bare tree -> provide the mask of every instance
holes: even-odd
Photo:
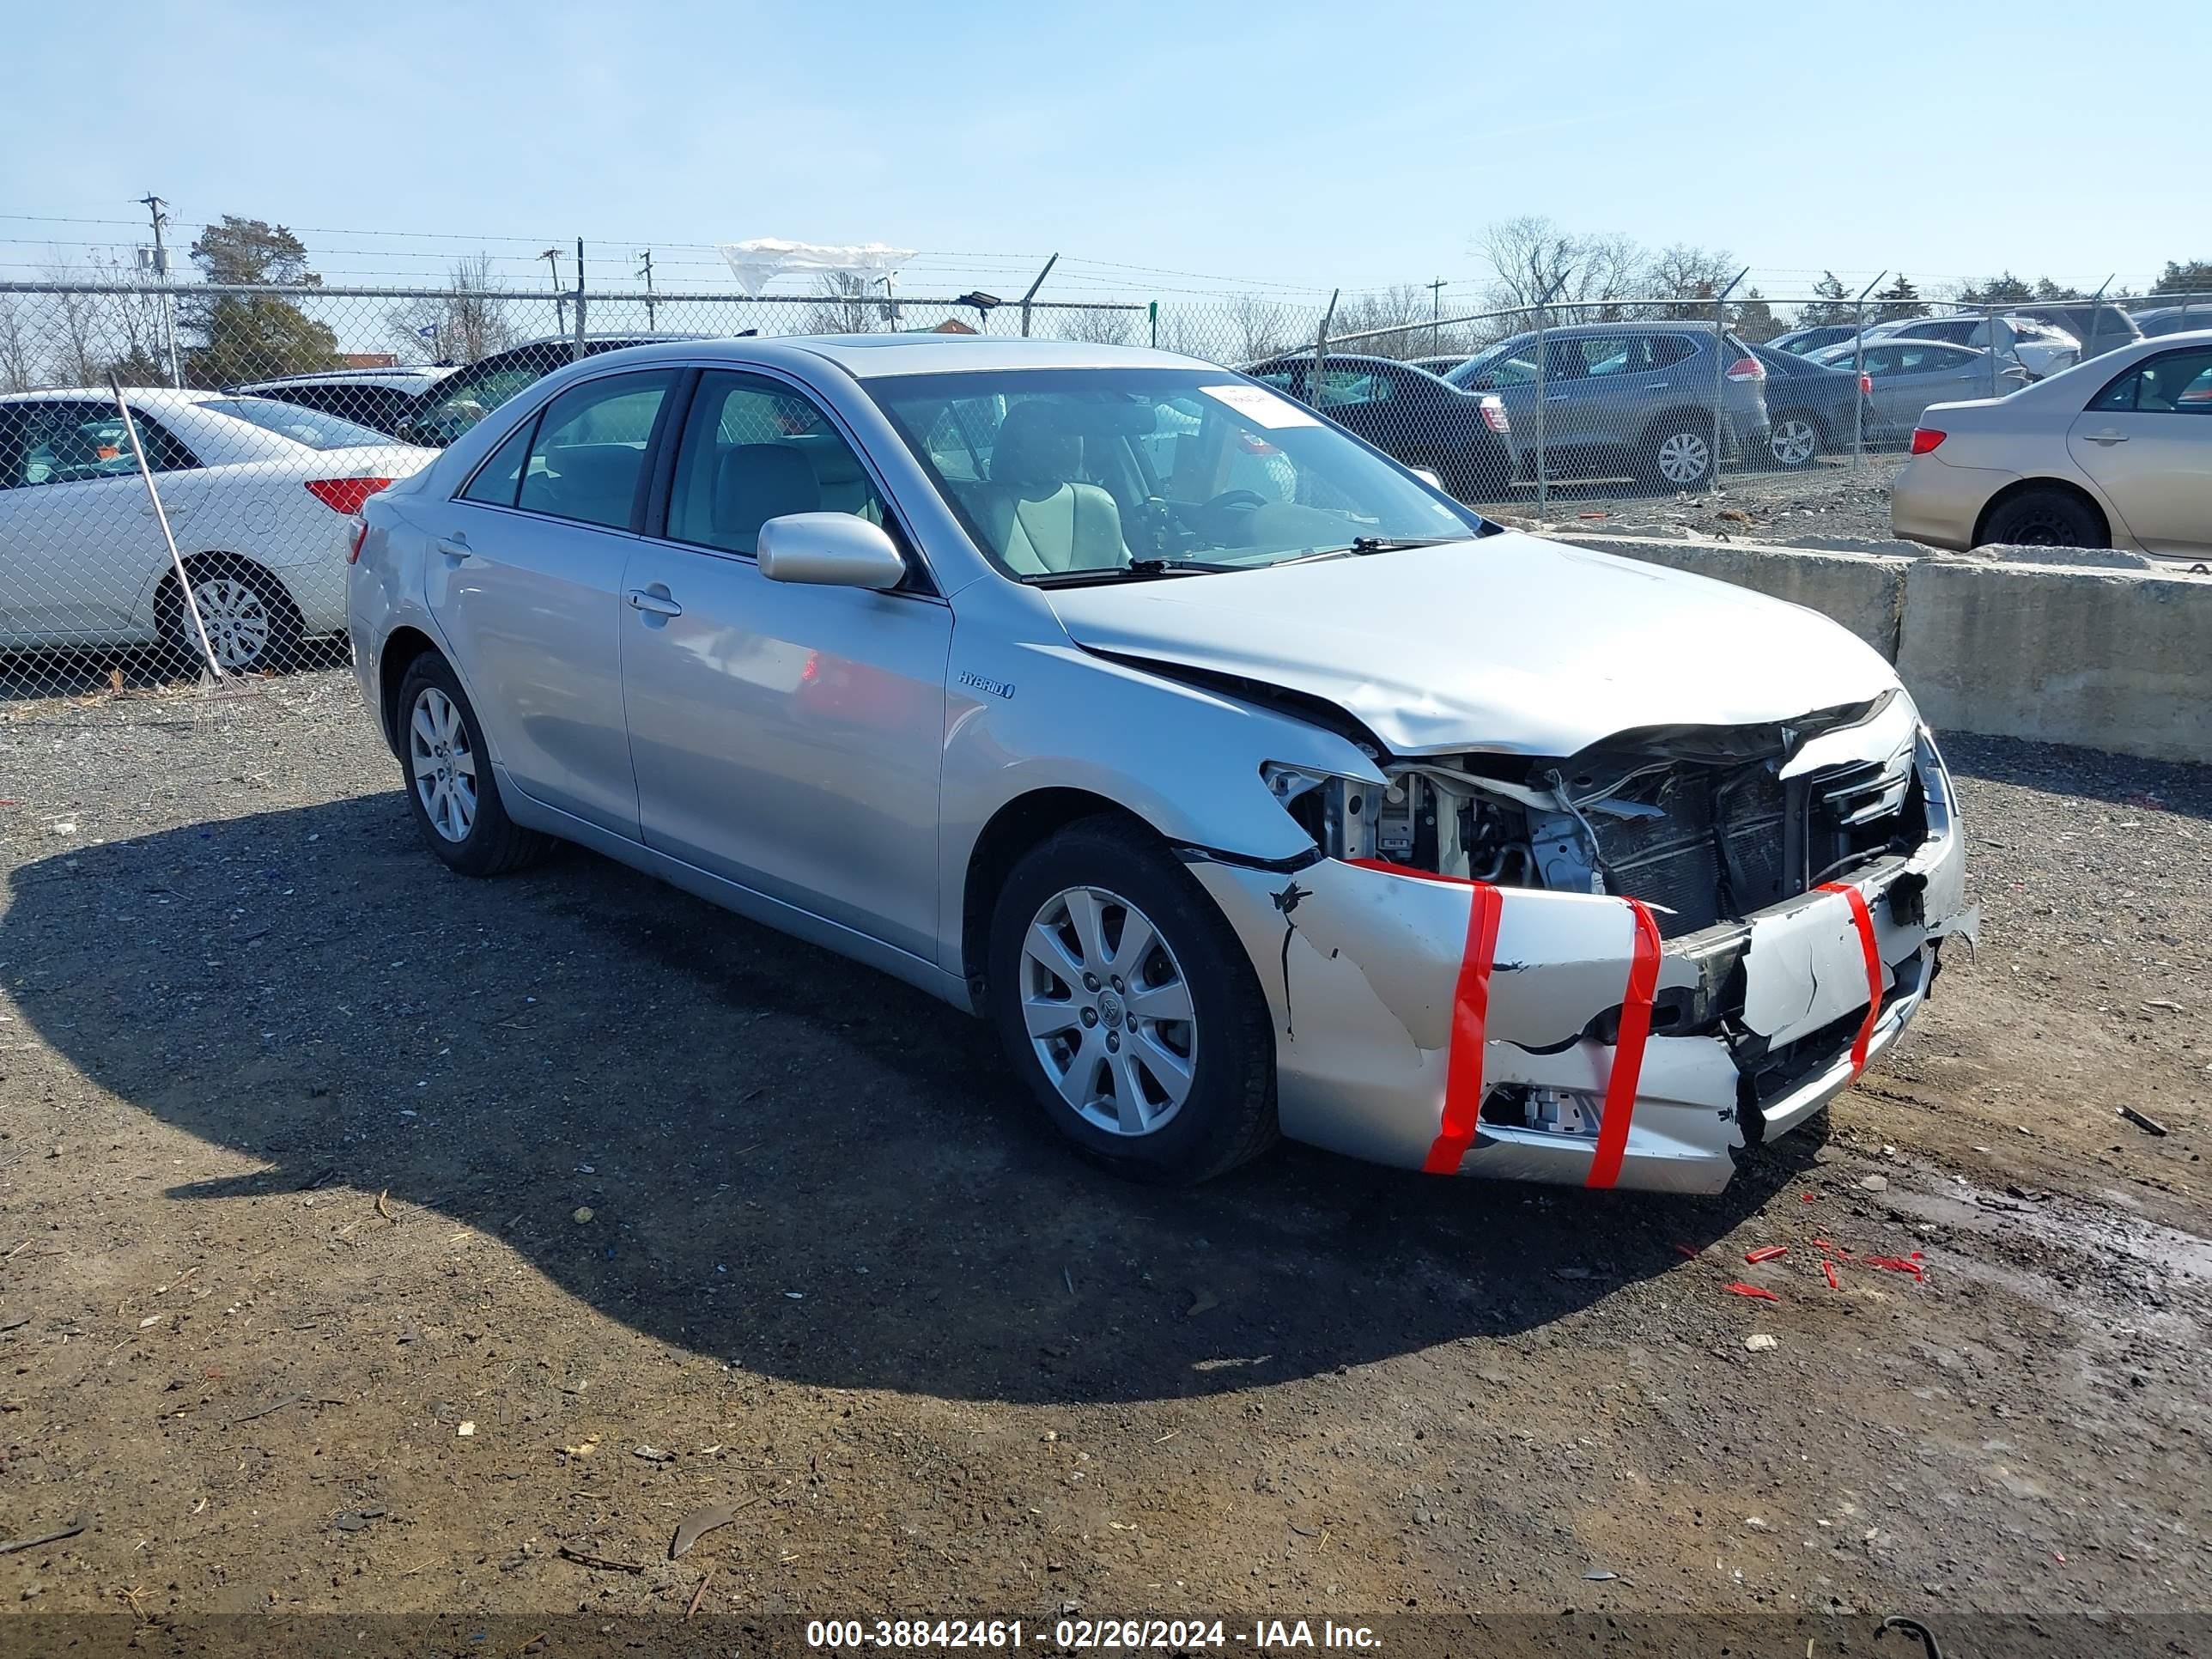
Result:
[[[388,331],[405,356],[428,361],[436,358],[465,364],[516,343],[517,331],[507,315],[506,298],[495,289],[489,254],[457,258],[449,269],[447,292],[438,299],[418,301],[387,313]]]
[[[0,392],[9,392],[33,390],[34,375],[30,341],[21,322],[14,295],[0,295]]]
[[[1236,362],[1255,362],[1279,353],[1293,342],[1291,319],[1284,306],[1249,294],[1239,297],[1230,308],[1229,321]]]
[[[1429,350],[1432,301],[1425,289],[1401,284],[1382,290],[1357,294],[1340,300],[1329,331],[1333,340],[1366,333],[1372,337],[1351,340],[1345,349],[1360,354],[1400,357],[1417,356]],[[1395,331],[1375,335],[1374,331],[1388,329]]]
[[[1637,295],[1643,287],[1645,256],[1632,238],[1613,234],[1587,234],[1563,230],[1547,216],[1527,216],[1489,225],[1477,239],[1476,249],[1497,274],[1492,296],[1498,305],[1532,308],[1546,302],[1578,307],[1571,313],[1579,320],[1610,319],[1619,314],[1611,303]]]
[[[816,292],[819,298],[807,307],[806,332],[819,334],[848,334],[875,331],[880,316],[883,301],[873,295],[873,284],[855,272],[840,270],[823,273],[817,278]]]
[[[1057,331],[1062,339],[1103,344],[1129,344],[1135,340],[1137,331],[1137,313],[1103,307],[1085,307],[1057,313]]]
[[[1643,315],[1711,320],[1713,301],[1737,270],[1732,255],[1724,250],[1715,250],[1677,243],[1649,258],[1642,281],[1650,298],[1680,301],[1679,305],[1646,310]]]
[[[85,275],[65,260],[48,265],[42,275],[58,289],[53,296],[54,314],[59,327],[52,367],[53,377],[59,385],[70,387],[90,387],[100,380],[99,321],[94,297],[85,290]]]

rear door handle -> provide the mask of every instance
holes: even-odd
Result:
[[[2128,434],[2117,433],[2107,432],[2099,434],[2085,434],[2090,441],[2106,446],[2128,441]]]
[[[678,617],[684,614],[683,607],[664,591],[634,589],[628,591],[626,597],[630,608],[643,613],[665,618]]]
[[[458,562],[472,556],[472,550],[468,546],[465,534],[457,534],[453,537],[438,538],[435,544],[438,551],[447,557]]]

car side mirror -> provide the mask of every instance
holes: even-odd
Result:
[[[770,519],[761,526],[757,544],[757,558],[762,574],[773,580],[799,584],[857,587],[882,591],[896,587],[906,576],[905,561],[884,529],[850,513],[805,512]]]
[[[1440,476],[1436,471],[1425,467],[1414,467],[1409,470],[1433,489],[1443,491],[1443,484]]]

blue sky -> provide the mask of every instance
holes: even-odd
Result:
[[[2167,258],[2212,258],[2212,112],[2173,66],[2212,60],[2212,0],[1803,6],[1580,0],[1571,5],[1011,3],[532,3],[155,6],[110,0],[93,31],[65,8],[34,8],[12,21],[0,121],[0,253],[9,276],[89,243],[132,240],[128,227],[46,225],[28,216],[128,221],[150,188],[187,224],[230,211],[316,228],[305,237],[331,280],[394,275],[475,245],[511,258],[522,281],[532,245],[586,235],[610,266],[655,243],[665,282],[721,280],[705,244],[754,236],[885,243],[936,252],[945,276],[1019,292],[1030,256],[1069,255],[1062,283],[1170,290],[1184,271],[1311,289],[1447,278],[1470,297],[1486,272],[1472,244],[1484,223],[1540,212],[1569,228],[1729,249],[1771,295],[1803,289],[1820,270],[1904,270],[1927,286],[2003,267],[2094,284],[2111,271],[2143,280]],[[365,233],[439,232],[453,240],[406,241]]]

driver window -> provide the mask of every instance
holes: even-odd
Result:
[[[756,553],[760,526],[771,518],[805,512],[846,512],[891,529],[884,502],[855,453],[810,398],[782,384],[759,375],[711,370],[701,375],[680,443],[672,487],[666,534],[672,539],[750,556]]]

